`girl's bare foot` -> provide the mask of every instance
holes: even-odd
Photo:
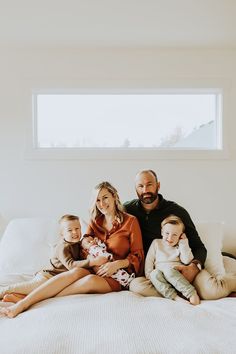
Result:
[[[189,299],[190,303],[193,305],[199,305],[200,303],[200,299],[196,291]]]
[[[0,313],[10,318],[14,318],[15,317],[19,314],[25,310],[24,303],[19,302],[19,303],[13,305],[5,308],[1,308],[0,311]]]
[[[4,302],[11,302],[16,303],[23,299],[26,295],[15,293],[8,293],[10,294],[5,294],[2,300]]]

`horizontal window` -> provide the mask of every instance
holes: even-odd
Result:
[[[160,151],[197,151],[202,150],[217,151],[221,150],[223,145],[222,122],[222,92],[218,89],[201,89],[192,90],[147,92],[143,93],[69,93],[37,92],[33,93],[34,113],[34,132],[34,146],[37,150],[70,151],[90,151],[103,152],[112,151],[118,156],[120,151],[150,152],[154,153]]]

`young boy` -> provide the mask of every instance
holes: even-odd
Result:
[[[101,258],[80,260],[80,249],[81,227],[78,216],[68,214],[61,217],[59,221],[61,238],[59,242],[55,247],[53,256],[50,260],[51,266],[49,269],[45,269],[38,272],[35,275],[31,280],[17,283],[6,286],[0,287],[0,299],[3,298],[3,301],[11,301],[15,302],[23,297],[19,294],[25,295],[29,294],[32,290],[36,288],[53,276],[71,269],[75,267],[87,268],[100,265],[106,262],[105,256],[102,260]]]
[[[160,294],[166,298],[178,301],[186,301],[177,295],[177,291],[183,294],[191,304],[196,305],[200,304],[200,299],[194,287],[184,277],[179,271],[175,269],[175,266],[182,264],[189,264],[194,258],[191,250],[189,246],[188,240],[184,232],[185,227],[181,219],[176,216],[172,215],[164,219],[161,224],[161,229],[162,239],[157,239],[153,240],[146,257],[145,266],[145,276],[149,279]]]
[[[112,253],[108,252],[105,243],[98,239],[98,238],[90,236],[91,235],[84,235],[83,239],[81,241],[81,246],[84,251],[88,253],[88,258],[91,260],[95,259],[100,256],[101,257],[106,257],[108,261],[112,261],[113,257]],[[124,288],[128,288],[130,282],[134,279],[135,275],[134,273],[130,274],[125,270],[123,269],[119,269],[115,274],[111,275],[111,277],[119,282]]]

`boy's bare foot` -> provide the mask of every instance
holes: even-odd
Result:
[[[176,296],[174,299],[174,301],[180,302],[188,304],[190,303],[186,300],[177,295]]]
[[[5,294],[2,300],[4,302],[11,302],[16,303],[23,299],[26,295],[15,293],[8,293],[10,294]]]
[[[197,293],[197,292],[193,294],[189,299],[190,303],[193,305],[199,305],[200,303],[200,299]]]

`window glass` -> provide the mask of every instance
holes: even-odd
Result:
[[[147,149],[203,149],[216,150],[222,148],[221,129],[221,92],[175,93],[127,94],[51,94],[34,93],[34,127],[35,147],[40,148],[118,148],[130,149],[134,148]]]

